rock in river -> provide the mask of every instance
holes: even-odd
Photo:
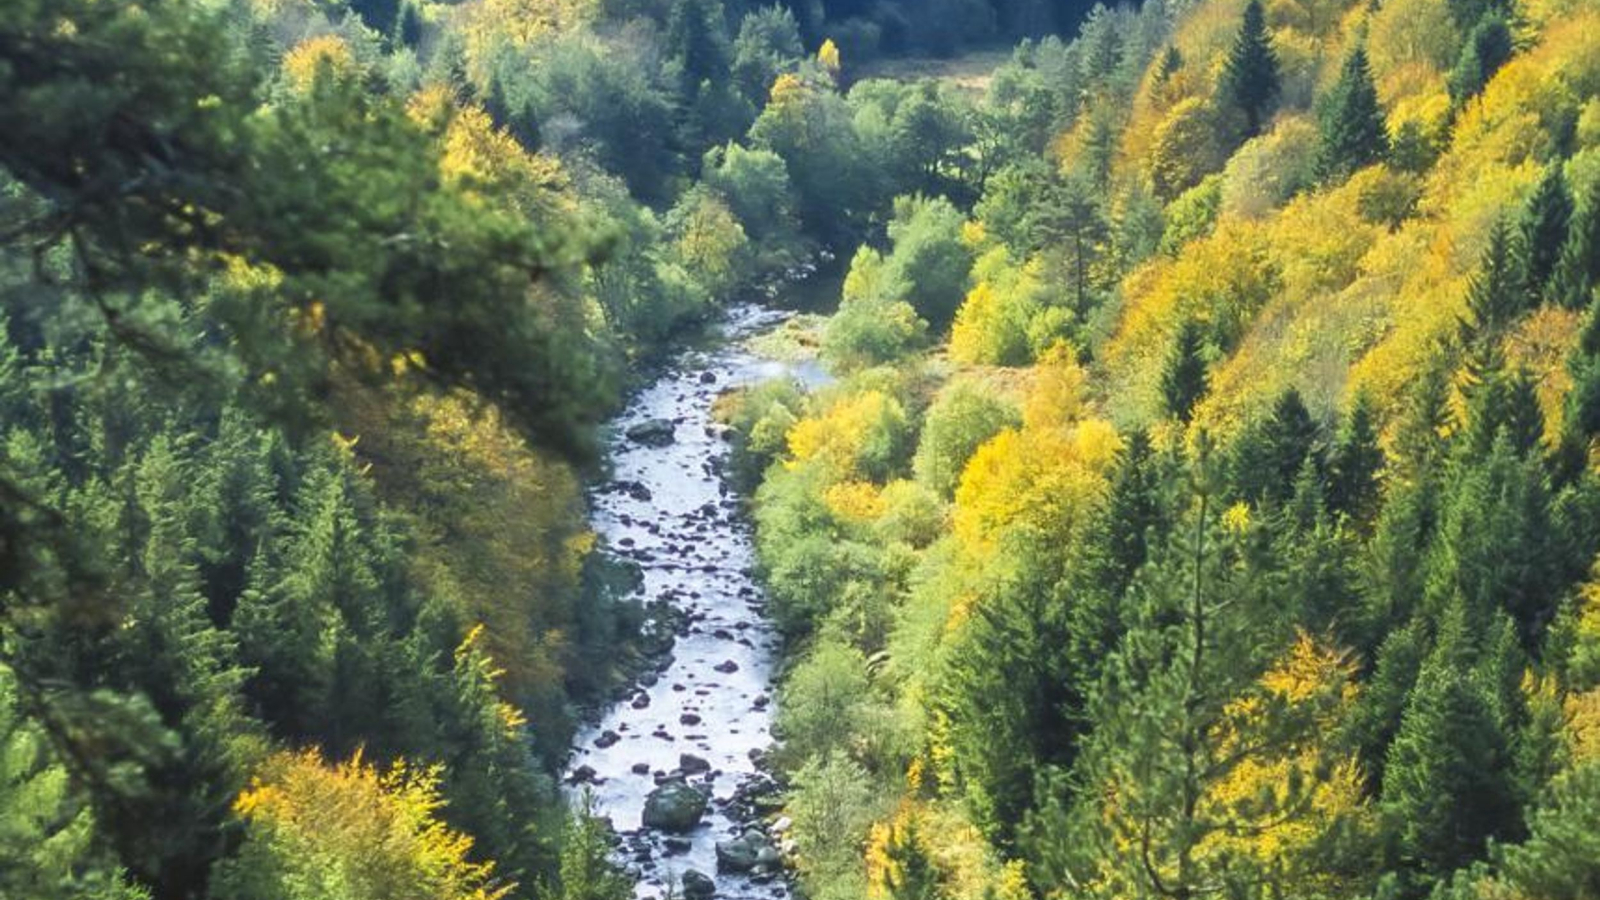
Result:
[[[747,839],[742,837],[727,841],[719,842],[714,846],[719,871],[741,873],[753,870],[758,862],[760,849]]]
[[[658,447],[672,444],[675,439],[675,426],[673,422],[666,419],[656,418],[649,419],[629,427],[625,433],[628,439],[639,444]]]
[[[715,883],[710,877],[693,869],[687,869],[682,876],[682,892],[686,900],[708,900],[715,895]]]
[[[704,812],[707,804],[706,795],[681,782],[669,782],[651,792],[646,799],[642,815],[643,826],[670,832],[686,832],[695,828]]]
[[[681,753],[679,759],[679,770],[686,774],[696,774],[710,771],[711,765],[707,760],[693,754]]]

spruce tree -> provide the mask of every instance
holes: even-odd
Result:
[[[1384,463],[1384,453],[1379,446],[1376,422],[1369,395],[1362,393],[1357,395],[1335,438],[1329,454],[1328,467],[1328,503],[1330,511],[1360,522],[1367,521],[1377,508],[1378,494],[1377,476]]]
[[[1395,836],[1400,862],[1419,889],[1478,858],[1492,837],[1514,831],[1519,817],[1511,776],[1511,741],[1494,692],[1475,669],[1468,622],[1455,614],[1444,628],[1411,693],[1385,764],[1381,808]]]
[[[1493,76],[1513,54],[1514,48],[1512,35],[1503,13],[1497,9],[1489,9],[1473,26],[1462,46],[1458,60],[1446,79],[1453,102],[1459,105],[1477,96]]]
[[[416,0],[405,0],[400,9],[400,13],[395,26],[395,40],[400,45],[415,50],[421,44],[423,24]]]
[[[1161,389],[1167,412],[1182,423],[1189,423],[1194,407],[1207,390],[1208,378],[1203,353],[1203,331],[1197,320],[1189,319],[1181,325],[1161,378]]]
[[[1505,222],[1500,219],[1493,227],[1478,271],[1470,280],[1467,299],[1468,315],[1463,324],[1463,343],[1470,349],[1476,345],[1497,344],[1499,336],[1526,310],[1528,294],[1525,285],[1525,264],[1518,246]]]
[[[1593,288],[1600,273],[1600,179],[1595,179],[1586,198],[1572,213],[1566,238],[1561,247],[1560,254],[1546,290],[1546,298],[1568,309],[1583,309],[1589,304]]]
[[[1559,160],[1551,163],[1523,210],[1519,230],[1519,235],[1526,263],[1525,280],[1532,305],[1536,305],[1543,297],[1567,244],[1574,210],[1564,175],[1564,168]]]
[[[1244,10],[1240,29],[1235,38],[1226,61],[1219,86],[1219,97],[1223,107],[1237,112],[1242,116],[1244,129],[1243,137],[1247,139],[1258,134],[1269,117],[1280,91],[1280,76],[1278,62],[1266,25],[1264,10],[1260,0],[1249,0]]]
[[[1341,181],[1357,170],[1382,160],[1388,152],[1389,142],[1386,123],[1378,98],[1365,48],[1359,44],[1345,60],[1339,80],[1325,99],[1319,114],[1319,144],[1316,165],[1319,176],[1327,182]]]
[[[1318,445],[1318,427],[1297,391],[1291,388],[1279,396],[1270,414],[1259,421],[1236,441],[1230,462],[1231,485],[1240,498],[1257,503],[1285,504],[1293,495],[1296,481],[1309,460],[1319,473],[1322,462]]]

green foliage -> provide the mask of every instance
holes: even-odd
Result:
[[[1272,113],[1280,88],[1279,63],[1266,26],[1264,10],[1260,0],[1251,0],[1245,6],[1240,28],[1230,48],[1218,87],[1219,100],[1222,107],[1238,114],[1242,120],[1242,136],[1247,139],[1259,134]]]
[[[1514,51],[1513,37],[1503,12],[1491,7],[1473,24],[1462,45],[1458,60],[1449,73],[1448,82],[1452,99],[1459,104],[1471,99],[1479,94],[1499,68],[1509,60]]]
[[[1357,170],[1382,160],[1389,151],[1389,139],[1384,114],[1380,106],[1364,46],[1358,45],[1345,59],[1339,80],[1324,99],[1319,115],[1320,140],[1315,169],[1324,181],[1341,181]]]
[[[912,466],[917,479],[948,499],[952,497],[966,463],[979,446],[1005,428],[1021,426],[1021,416],[1016,408],[974,385],[957,384],[940,393],[926,413]]]
[[[973,261],[972,251],[961,240],[963,216],[949,201],[942,198],[900,197],[895,200],[893,218],[887,227],[893,249],[884,260],[884,277],[905,285],[904,299],[936,332],[947,328],[966,293],[968,277]]]
[[[623,873],[618,870],[610,857],[611,845],[606,824],[594,815],[592,794],[585,792],[569,818],[563,835],[557,886],[545,890],[541,896],[546,900],[626,900],[633,895],[633,886]]]
[[[1199,323],[1188,319],[1180,328],[1162,374],[1161,389],[1167,412],[1181,422],[1187,423],[1190,419],[1195,405],[1205,394],[1208,380],[1204,355],[1203,331]]]
[[[1550,281],[1557,268],[1568,241],[1574,210],[1561,165],[1551,165],[1524,207],[1518,230],[1518,237],[1526,255],[1525,274],[1526,286],[1533,296],[1532,305],[1536,305],[1545,296]]]
[[[1516,833],[1518,825],[1510,774],[1510,742],[1492,678],[1475,671],[1463,623],[1458,620],[1442,636],[1424,664],[1408,699],[1384,769],[1383,812],[1392,822],[1400,861],[1424,879],[1441,877],[1477,858],[1489,837]]]

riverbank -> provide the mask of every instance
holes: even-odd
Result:
[[[610,820],[640,897],[662,896],[671,884],[680,896],[704,885],[692,872],[713,880],[717,897],[770,899],[788,897],[789,888],[771,852],[782,840],[760,821],[774,786],[759,764],[771,742],[772,700],[780,639],[764,615],[764,597],[753,576],[752,531],[733,486],[722,471],[729,448],[712,414],[713,403],[728,389],[788,374],[809,385],[825,377],[811,362],[767,358],[751,348],[751,339],[781,326],[792,313],[743,304],[730,310],[711,338],[685,350],[652,383],[638,391],[606,430],[607,476],[591,492],[591,524],[607,553],[638,569],[635,598],[665,607],[671,614],[655,617],[674,626],[672,649],[656,668],[638,677],[617,702],[579,733],[566,775],[573,791],[590,791],[595,814]],[[644,823],[651,796],[705,801],[700,816],[678,810],[647,828]]]

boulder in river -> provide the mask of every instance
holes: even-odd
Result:
[[[711,767],[710,763],[705,759],[690,753],[681,753],[679,759],[679,770],[686,774],[696,774],[710,771]]]
[[[760,849],[752,842],[743,837],[727,841],[718,842],[714,847],[719,871],[741,873],[751,871],[757,865]]]
[[[620,741],[620,735],[614,731],[606,730],[594,741],[596,747],[602,749],[606,749]]]
[[[675,440],[675,425],[669,419],[649,419],[629,427],[625,433],[627,438],[631,441],[648,446],[657,447],[671,445]]]
[[[707,805],[706,795],[682,782],[669,782],[659,787],[647,796],[642,816],[643,826],[670,832],[688,832],[698,825]]]
[[[708,900],[715,895],[715,883],[710,877],[693,869],[686,869],[681,876],[682,894],[686,900]]]

